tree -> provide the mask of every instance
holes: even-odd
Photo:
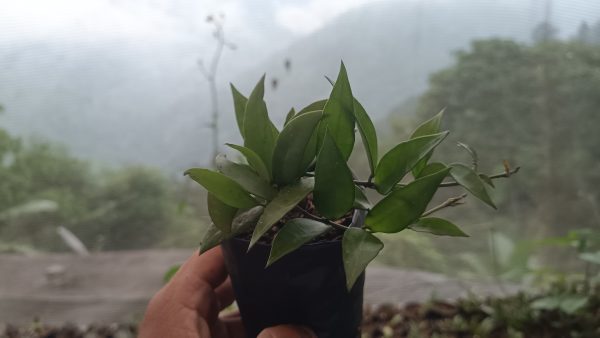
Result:
[[[550,22],[544,21],[537,25],[534,29],[532,33],[532,38],[535,43],[546,42],[556,40],[558,31]]]
[[[591,43],[591,36],[592,34],[591,29],[588,24],[585,21],[580,24],[576,37],[576,40],[581,42],[584,43]]]
[[[178,224],[175,213],[176,199],[169,181],[159,172],[146,168],[138,167],[118,169],[107,174],[94,171],[88,163],[69,154],[65,148],[49,143],[36,141],[25,143],[0,127],[0,251],[27,248],[42,251],[59,251],[68,249],[56,233],[57,226],[64,226],[74,232],[90,249],[99,250],[135,249],[153,247],[178,237],[178,234],[169,234],[167,230]],[[188,225],[196,225],[191,219],[185,219]]]
[[[216,157],[219,151],[219,116],[218,99],[217,78],[218,68],[224,48],[234,49],[237,47],[226,39],[223,25],[224,23],[224,15],[217,16],[211,15],[207,16],[206,21],[214,26],[213,35],[216,42],[216,47],[211,59],[208,67],[205,66],[203,60],[199,59],[198,64],[202,73],[207,81],[209,86],[211,106],[211,121],[208,125],[212,134],[212,145],[211,164]]]
[[[456,64],[432,76],[429,90],[421,99],[418,110],[420,115],[428,115],[446,105],[448,129],[455,130],[454,135],[460,135],[462,141],[475,145],[481,152],[501,154],[524,167],[523,173],[515,179],[516,191],[524,219],[532,220],[537,217],[556,232],[563,231],[565,227],[592,226],[594,221],[587,216],[591,211],[588,205],[582,204],[582,195],[591,196],[596,206],[600,201],[600,191],[596,188],[600,184],[600,135],[597,131],[600,121],[598,110],[600,103],[600,78],[597,74],[600,67],[600,47],[573,42],[548,41],[529,46],[506,40],[493,39],[474,42],[469,51],[458,52]]]

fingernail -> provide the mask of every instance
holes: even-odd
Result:
[[[263,331],[256,337],[259,338],[275,338],[275,336],[271,333],[267,331]]]
[[[303,332],[302,338],[316,338],[316,336],[311,329],[310,329],[306,327],[301,327],[301,328]]]

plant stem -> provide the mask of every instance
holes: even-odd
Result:
[[[520,169],[520,167],[517,167],[511,171],[509,171],[502,173],[496,174],[488,177],[491,179],[506,178],[507,178],[514,174],[516,174]],[[457,186],[460,184],[457,182],[444,182],[440,184],[440,187],[446,187]]]
[[[520,167],[516,167],[516,168],[510,171],[489,176],[490,179],[507,178],[517,173],[520,169]],[[356,185],[368,188],[375,188],[375,184],[369,180],[370,181],[353,181]],[[451,181],[449,182],[444,182],[440,184],[440,187],[448,187],[457,186],[460,184],[459,183],[455,181]],[[397,184],[396,187],[402,187],[406,186],[406,184]]]
[[[215,29],[213,33],[214,38],[216,41],[216,48],[213,54],[208,68],[204,65],[203,61],[199,59],[198,63],[200,70],[207,81],[209,86],[210,99],[211,105],[211,120],[208,126],[212,134],[212,163],[215,165],[214,161],[219,151],[219,135],[220,131],[219,124],[219,116],[217,80],[218,68],[224,48],[227,47],[233,49],[235,46],[227,41],[224,34],[223,23],[215,19],[211,19]]]
[[[462,195],[450,198],[441,204],[429,210],[422,214],[422,218],[447,207],[452,207],[462,203],[462,200],[467,197],[466,193],[462,194]]]
[[[306,217],[315,220],[329,225],[333,227],[341,230],[344,231],[348,229],[348,227],[341,224],[336,223],[327,219],[320,217],[316,215],[312,214],[303,208],[299,206],[294,207],[302,212]]]
[[[367,181],[358,181],[356,180],[354,181],[355,185],[373,189],[375,188],[375,184],[373,182]]]

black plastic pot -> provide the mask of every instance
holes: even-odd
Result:
[[[351,338],[359,336],[362,317],[364,274],[358,279],[352,290],[348,292],[346,288],[342,257],[341,241],[318,243],[305,245],[285,256],[267,268],[265,267],[271,246],[258,243],[247,253],[249,240],[234,238],[221,243],[237,301],[248,337],[255,337],[265,328],[281,324],[293,324],[304,325],[311,328],[319,338]]]

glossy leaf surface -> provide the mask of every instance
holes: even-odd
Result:
[[[313,190],[314,184],[314,178],[303,178],[297,183],[283,187],[273,199],[266,206],[264,211],[259,220],[253,233],[249,247],[249,249],[278,221],[301,201]]]
[[[496,209],[496,207],[489,194],[487,190],[484,182],[479,176],[476,172],[467,166],[462,164],[452,164],[451,167],[452,169],[450,173],[456,182],[462,186],[474,196],[493,208]]]
[[[375,169],[377,165],[378,159],[378,148],[376,132],[374,125],[367,113],[361,104],[355,99],[354,102],[354,113],[358,127],[367,156],[368,161],[371,172],[371,174],[375,174]]]
[[[216,246],[221,243],[221,241],[228,239],[251,230],[256,224],[264,209],[262,206],[257,206],[240,214],[233,219],[230,233],[225,233],[213,224],[211,223],[208,228],[204,233],[200,242],[200,254]]]
[[[314,102],[305,107],[298,112],[297,115],[306,114],[304,113],[315,111],[322,111],[327,103],[327,99],[323,99]]]
[[[218,228],[224,233],[231,233],[231,225],[234,218],[236,214],[238,209],[234,207],[228,205],[220,200],[214,195],[211,193],[207,193],[207,206],[210,217],[214,225]]]
[[[263,198],[269,200],[276,194],[276,190],[265,180],[256,173],[249,165],[236,163],[228,160],[224,154],[219,154],[215,160],[218,171],[232,179],[242,186],[247,192]]]
[[[372,208],[372,205],[365,194],[362,188],[359,187],[355,185],[355,199],[353,207],[356,209],[367,210]]]
[[[244,133],[244,115],[247,102],[247,98],[238,91],[236,87],[231,83],[230,86],[233,98],[236,120],[240,133],[243,139]]]
[[[385,154],[380,160],[375,172],[374,182],[378,191],[383,194],[387,194],[419,161],[427,156],[448,134],[447,132],[437,134],[419,137],[400,143]]]
[[[331,229],[329,226],[317,221],[305,218],[296,218],[287,222],[279,231],[274,238],[267,265],[268,266],[287,254],[320,235]]]
[[[188,170],[184,173],[200,184],[209,192],[215,195],[220,200],[233,207],[241,209],[247,209],[257,205],[257,202],[236,182],[230,178],[220,173],[201,168],[193,168]]]
[[[420,171],[418,178],[430,175],[434,173],[444,169],[448,167],[444,164],[439,162],[433,162],[428,164]]]
[[[420,178],[403,187],[394,190],[371,209],[366,218],[365,223],[370,229],[376,232],[380,232],[393,233],[401,231],[418,220],[425,211],[427,206],[433,197],[443,179],[448,175],[450,168],[447,168],[431,175]]]
[[[426,121],[416,128],[411,135],[411,139],[424,136],[429,135],[440,133],[441,129],[441,122],[443,118],[445,108],[440,111],[440,112],[430,119]],[[412,170],[413,176],[417,177],[420,176],[426,176],[419,173],[427,164],[433,153],[432,151],[421,160],[415,166]]]
[[[296,113],[295,109],[293,108],[291,108],[287,115],[285,120],[284,125],[285,126],[295,117]]]
[[[465,233],[457,226],[449,221],[439,218],[429,217],[419,219],[417,223],[410,226],[410,229],[414,230],[418,232],[425,232],[440,236],[466,237],[470,237]]]
[[[244,115],[244,146],[255,152],[261,159],[265,165],[269,174],[271,171],[271,166],[273,150],[275,145],[278,134],[277,130],[269,118],[266,105],[264,99],[264,75],[254,89],[248,99]]]
[[[338,219],[350,210],[353,206],[355,195],[355,188],[352,173],[349,168],[344,157],[338,149],[333,139],[326,133],[322,147],[317,157],[315,172],[314,203],[319,214],[329,219]]]
[[[368,265],[380,252],[384,245],[377,237],[365,230],[360,228],[350,228],[345,231],[342,242],[343,258],[344,268],[346,276],[346,285],[348,290],[351,290],[358,277],[362,274]]]
[[[354,100],[344,64],[342,62],[337,80],[327,101],[323,109],[323,121],[320,125],[319,134],[319,144],[322,144],[325,133],[329,134],[336,144],[344,159],[348,159],[353,149],[355,138],[354,129],[355,125],[354,108]]]
[[[295,117],[287,124],[278,137],[273,156],[273,183],[280,185],[287,185],[295,182],[304,174],[307,167],[304,160],[312,135],[315,134],[315,130],[323,114],[319,111],[314,111]]]
[[[264,163],[260,157],[255,152],[250,149],[243,146],[227,143],[226,145],[240,152],[245,157],[249,164],[261,177],[267,181],[271,180],[269,171]]]

